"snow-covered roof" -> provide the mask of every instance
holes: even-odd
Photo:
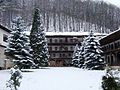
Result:
[[[113,42],[120,39],[120,29],[117,30],[101,38],[100,41],[101,45],[105,45],[109,43]]]
[[[89,35],[89,32],[46,32],[46,35],[49,36],[76,36]],[[98,33],[93,34],[95,35],[99,35],[97,36],[101,35],[105,35],[106,34]]]
[[[89,32],[46,32],[46,36],[82,36],[89,35]],[[103,33],[105,34],[101,33],[94,33],[94,35],[100,36],[104,35],[103,36],[107,34]],[[29,31],[25,31],[25,32],[28,36],[30,33]]]
[[[116,32],[120,31],[120,27],[119,29],[112,32],[101,38],[99,39],[101,40],[106,38],[107,37],[111,36],[111,35],[116,33]]]

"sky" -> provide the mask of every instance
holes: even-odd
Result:
[[[120,7],[120,0],[104,0],[102,1],[106,1],[119,7]]]

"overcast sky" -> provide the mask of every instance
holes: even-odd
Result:
[[[102,1],[106,1],[110,3],[111,3],[120,7],[120,0],[104,0]]]

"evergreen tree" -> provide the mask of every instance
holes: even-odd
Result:
[[[19,66],[14,66],[14,68],[11,68],[10,72],[11,71],[10,75],[11,74],[10,80],[6,83],[6,86],[10,88],[12,90],[18,90],[18,87],[20,87],[22,76],[22,74],[18,67]]]
[[[119,76],[120,72],[117,70],[113,70],[110,68],[106,71],[106,75],[102,77],[102,86],[103,90],[120,90],[120,77]]]
[[[83,68],[84,62],[84,56],[83,58],[84,52],[83,54],[84,50],[84,44],[83,42],[81,48],[80,46],[79,58],[79,63],[78,67],[81,68]]]
[[[15,17],[17,18],[13,20],[12,30],[11,35],[9,38],[9,43],[6,49],[5,50],[5,54],[13,58],[15,60],[13,60],[16,65],[21,69],[22,68],[26,65],[30,68],[31,65],[32,67],[33,62],[31,61],[31,57],[30,50],[28,45],[29,41],[28,43],[28,38],[23,32],[25,29],[24,22],[21,17]]]
[[[73,55],[72,60],[72,65],[76,67],[82,68],[84,63],[84,59],[83,55],[84,47],[82,45],[81,47],[77,44],[76,44]]]
[[[76,67],[78,67],[79,63],[79,59],[80,55],[79,52],[80,54],[80,49],[78,45],[79,44],[76,44],[73,54],[72,61],[72,65]]]
[[[30,35],[30,43],[31,47],[33,50],[33,58],[35,63],[37,67],[42,66],[48,66],[48,57],[49,59],[47,42],[45,35],[44,29],[42,23],[39,12],[39,9],[36,8],[34,14],[33,20],[32,27]]]
[[[101,55],[102,51],[101,51],[99,42],[98,41],[93,34],[93,32],[91,31],[89,36],[86,38],[84,42],[85,42],[84,51],[84,56],[83,54],[85,62],[84,63],[84,68],[89,69],[95,70],[99,70],[104,69],[105,63]]]

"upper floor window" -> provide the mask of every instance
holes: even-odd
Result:
[[[120,46],[120,42],[118,42],[118,49]]]
[[[111,49],[115,48],[114,47],[112,43],[111,45]]]
[[[68,42],[68,40],[69,39],[65,38],[65,42]]]
[[[58,50],[57,46],[56,48],[55,46],[55,50]]]
[[[8,36],[4,34],[3,35],[3,41],[6,42],[8,41]]]
[[[72,56],[71,53],[67,54],[71,57]]]
[[[50,39],[50,43],[52,43],[52,39]]]
[[[53,57],[56,57],[56,54],[54,52]]]
[[[71,45],[70,49],[73,50],[73,47]]]
[[[65,57],[65,54],[63,54],[63,57]]]
[[[56,44],[58,42],[56,38],[55,41]]]
[[[68,47],[65,47],[66,52],[68,49]]]
[[[73,42],[73,39],[70,39],[70,42]]]
[[[52,47],[49,47],[49,50],[52,51]]]
[[[119,48],[118,47],[116,42],[114,45],[115,45],[115,49]]]
[[[61,38],[60,41],[61,44],[63,42]]]
[[[59,48],[60,52],[62,49],[61,45]]]
[[[62,57],[62,54],[60,54],[60,57]]]

